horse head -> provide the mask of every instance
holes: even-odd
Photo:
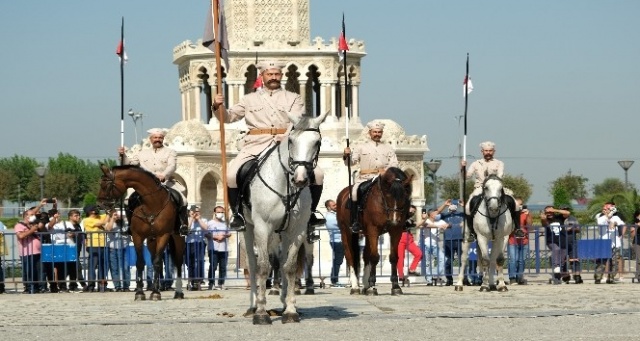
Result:
[[[100,189],[97,198],[97,200],[101,207],[108,209],[115,207],[116,200],[123,196],[125,193],[123,190],[119,189],[116,183],[115,173],[107,166],[103,164],[99,164],[103,174],[101,177],[100,184]]]
[[[289,156],[288,161],[289,170],[292,175],[292,181],[295,186],[300,188],[306,186],[310,183],[309,178],[317,164],[320,150],[321,140],[322,139],[319,127],[326,117],[328,112],[316,118],[304,116],[298,117],[288,114],[290,121],[294,124],[288,139]]]
[[[501,178],[494,174],[490,174],[485,180],[483,184],[483,195],[488,215],[493,218],[499,215],[501,207],[504,201],[503,183]]]
[[[404,223],[407,217],[410,205],[410,201],[412,190],[411,184],[413,176],[408,176],[401,169],[394,167],[389,167],[382,176],[379,177],[379,184],[382,195],[384,207],[387,212],[389,223],[393,225]]]

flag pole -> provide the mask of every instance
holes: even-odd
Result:
[[[221,53],[221,34],[219,25],[220,23],[220,16],[219,0],[211,0],[212,6],[213,24],[213,28],[215,39],[215,51],[216,73],[216,94],[222,94],[222,76]],[[227,166],[226,151],[224,117],[224,112],[223,103],[217,107],[217,117],[219,122],[220,136],[221,161],[222,167],[222,182],[224,206],[225,212],[229,212],[229,206],[227,184]],[[228,219],[225,219],[227,225],[228,227]]]
[[[122,17],[121,24],[121,36],[120,43],[122,48],[121,52],[120,61],[120,90],[121,110],[120,133],[120,146],[124,149],[124,61],[125,63],[124,57],[125,53],[124,38],[124,17]],[[124,153],[120,157],[120,165],[124,165]]]
[[[347,49],[342,50],[341,44],[346,38],[346,32],[345,25],[344,14],[343,12],[342,21],[342,29],[341,36],[339,40],[339,48],[343,54],[343,69],[345,80],[345,125],[346,147],[350,149],[349,126],[351,111],[351,99],[350,92],[351,82],[348,71],[347,66]],[[348,196],[351,203],[352,200],[352,188],[353,186],[351,172],[351,152],[347,156],[348,180],[348,188],[349,186]],[[351,223],[354,224],[353,220]]]
[[[467,145],[467,120],[468,100],[469,94],[468,90],[469,80],[469,53],[467,53],[466,64],[466,69],[464,85],[464,97],[465,101],[464,106],[464,131],[462,148],[462,159],[465,165],[461,167],[462,184],[463,184],[462,188],[463,200],[467,200],[466,191],[466,169],[467,153],[466,149]],[[467,227],[466,220],[468,219],[463,219],[463,236],[465,235]],[[465,206],[470,203],[465,202]]]

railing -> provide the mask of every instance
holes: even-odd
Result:
[[[135,253],[131,243],[125,243],[122,248],[109,247],[109,242],[117,236],[108,232],[99,232],[107,242],[104,247],[88,248],[86,244],[79,247],[65,239],[63,243],[42,245],[41,253],[36,257],[19,257],[19,244],[14,233],[7,230],[3,237],[5,255],[0,254],[5,286],[17,290],[21,287],[36,291],[48,286],[53,288],[74,289],[76,283],[97,289],[109,283],[111,288],[135,288]],[[582,226],[581,231],[572,238],[563,239],[564,246],[547,244],[544,228],[536,226],[529,229],[529,249],[526,258],[524,275],[553,273],[559,264],[561,273],[570,274],[576,265],[580,265],[582,274],[602,271],[607,263],[613,271],[616,264],[610,261],[616,251],[620,256],[617,266],[620,275],[631,273],[631,277],[636,278],[638,268],[635,261],[638,250],[637,244],[631,237],[628,229],[618,250],[612,248],[612,239],[601,239],[605,234],[600,226]],[[187,288],[199,289],[200,285],[219,281],[219,272],[210,273],[210,259],[205,242],[187,243],[182,277],[188,280]],[[439,272],[437,264],[447,259],[445,252],[457,248],[460,241],[442,241],[434,246],[435,252],[431,256],[425,254],[424,240],[420,234],[417,242],[423,253],[421,264],[421,276],[436,277],[458,276],[459,268],[459,254],[450,255],[452,271]],[[314,244],[314,261],[313,276],[322,280],[330,275],[332,264],[332,253],[325,230],[321,230],[322,240]],[[229,248],[225,278],[237,286],[239,280],[244,286],[244,276],[240,270],[238,237],[234,235],[229,241]],[[390,275],[388,236],[384,235],[379,244],[380,260],[377,271],[379,279],[388,279]],[[164,257],[165,272],[161,277],[161,286],[170,287],[175,276],[172,263],[166,251]],[[145,246],[144,253],[146,269],[144,282],[148,287],[153,274],[149,253]],[[475,249],[472,245],[470,251],[471,269],[475,266],[474,262]],[[408,253],[405,259],[405,272],[413,257]],[[339,274],[343,278],[347,276],[345,261]],[[38,233],[39,240],[47,240],[48,233]],[[87,233],[87,242],[93,236]],[[508,269],[505,262],[505,275]],[[34,251],[28,248],[27,253]],[[505,249],[505,257],[509,256]],[[473,279],[473,269],[470,274]]]

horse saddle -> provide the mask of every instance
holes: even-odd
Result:
[[[370,179],[363,182],[358,186],[357,191],[357,199],[356,204],[359,211],[361,211],[363,207],[367,197],[372,187],[374,182],[375,177],[374,179]],[[347,208],[351,209],[351,202],[349,202]]]
[[[236,181],[240,190],[240,198],[238,202],[243,202],[248,205],[250,205],[250,194],[249,185],[251,181],[256,175],[259,168],[257,159],[250,159],[241,166],[236,175]]]

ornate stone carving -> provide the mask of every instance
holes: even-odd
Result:
[[[190,149],[191,150],[205,150],[210,149],[213,143],[211,136],[202,123],[198,120],[190,120],[186,121],[181,121],[177,123],[170,129],[165,138],[165,142],[171,147],[178,151]]]

